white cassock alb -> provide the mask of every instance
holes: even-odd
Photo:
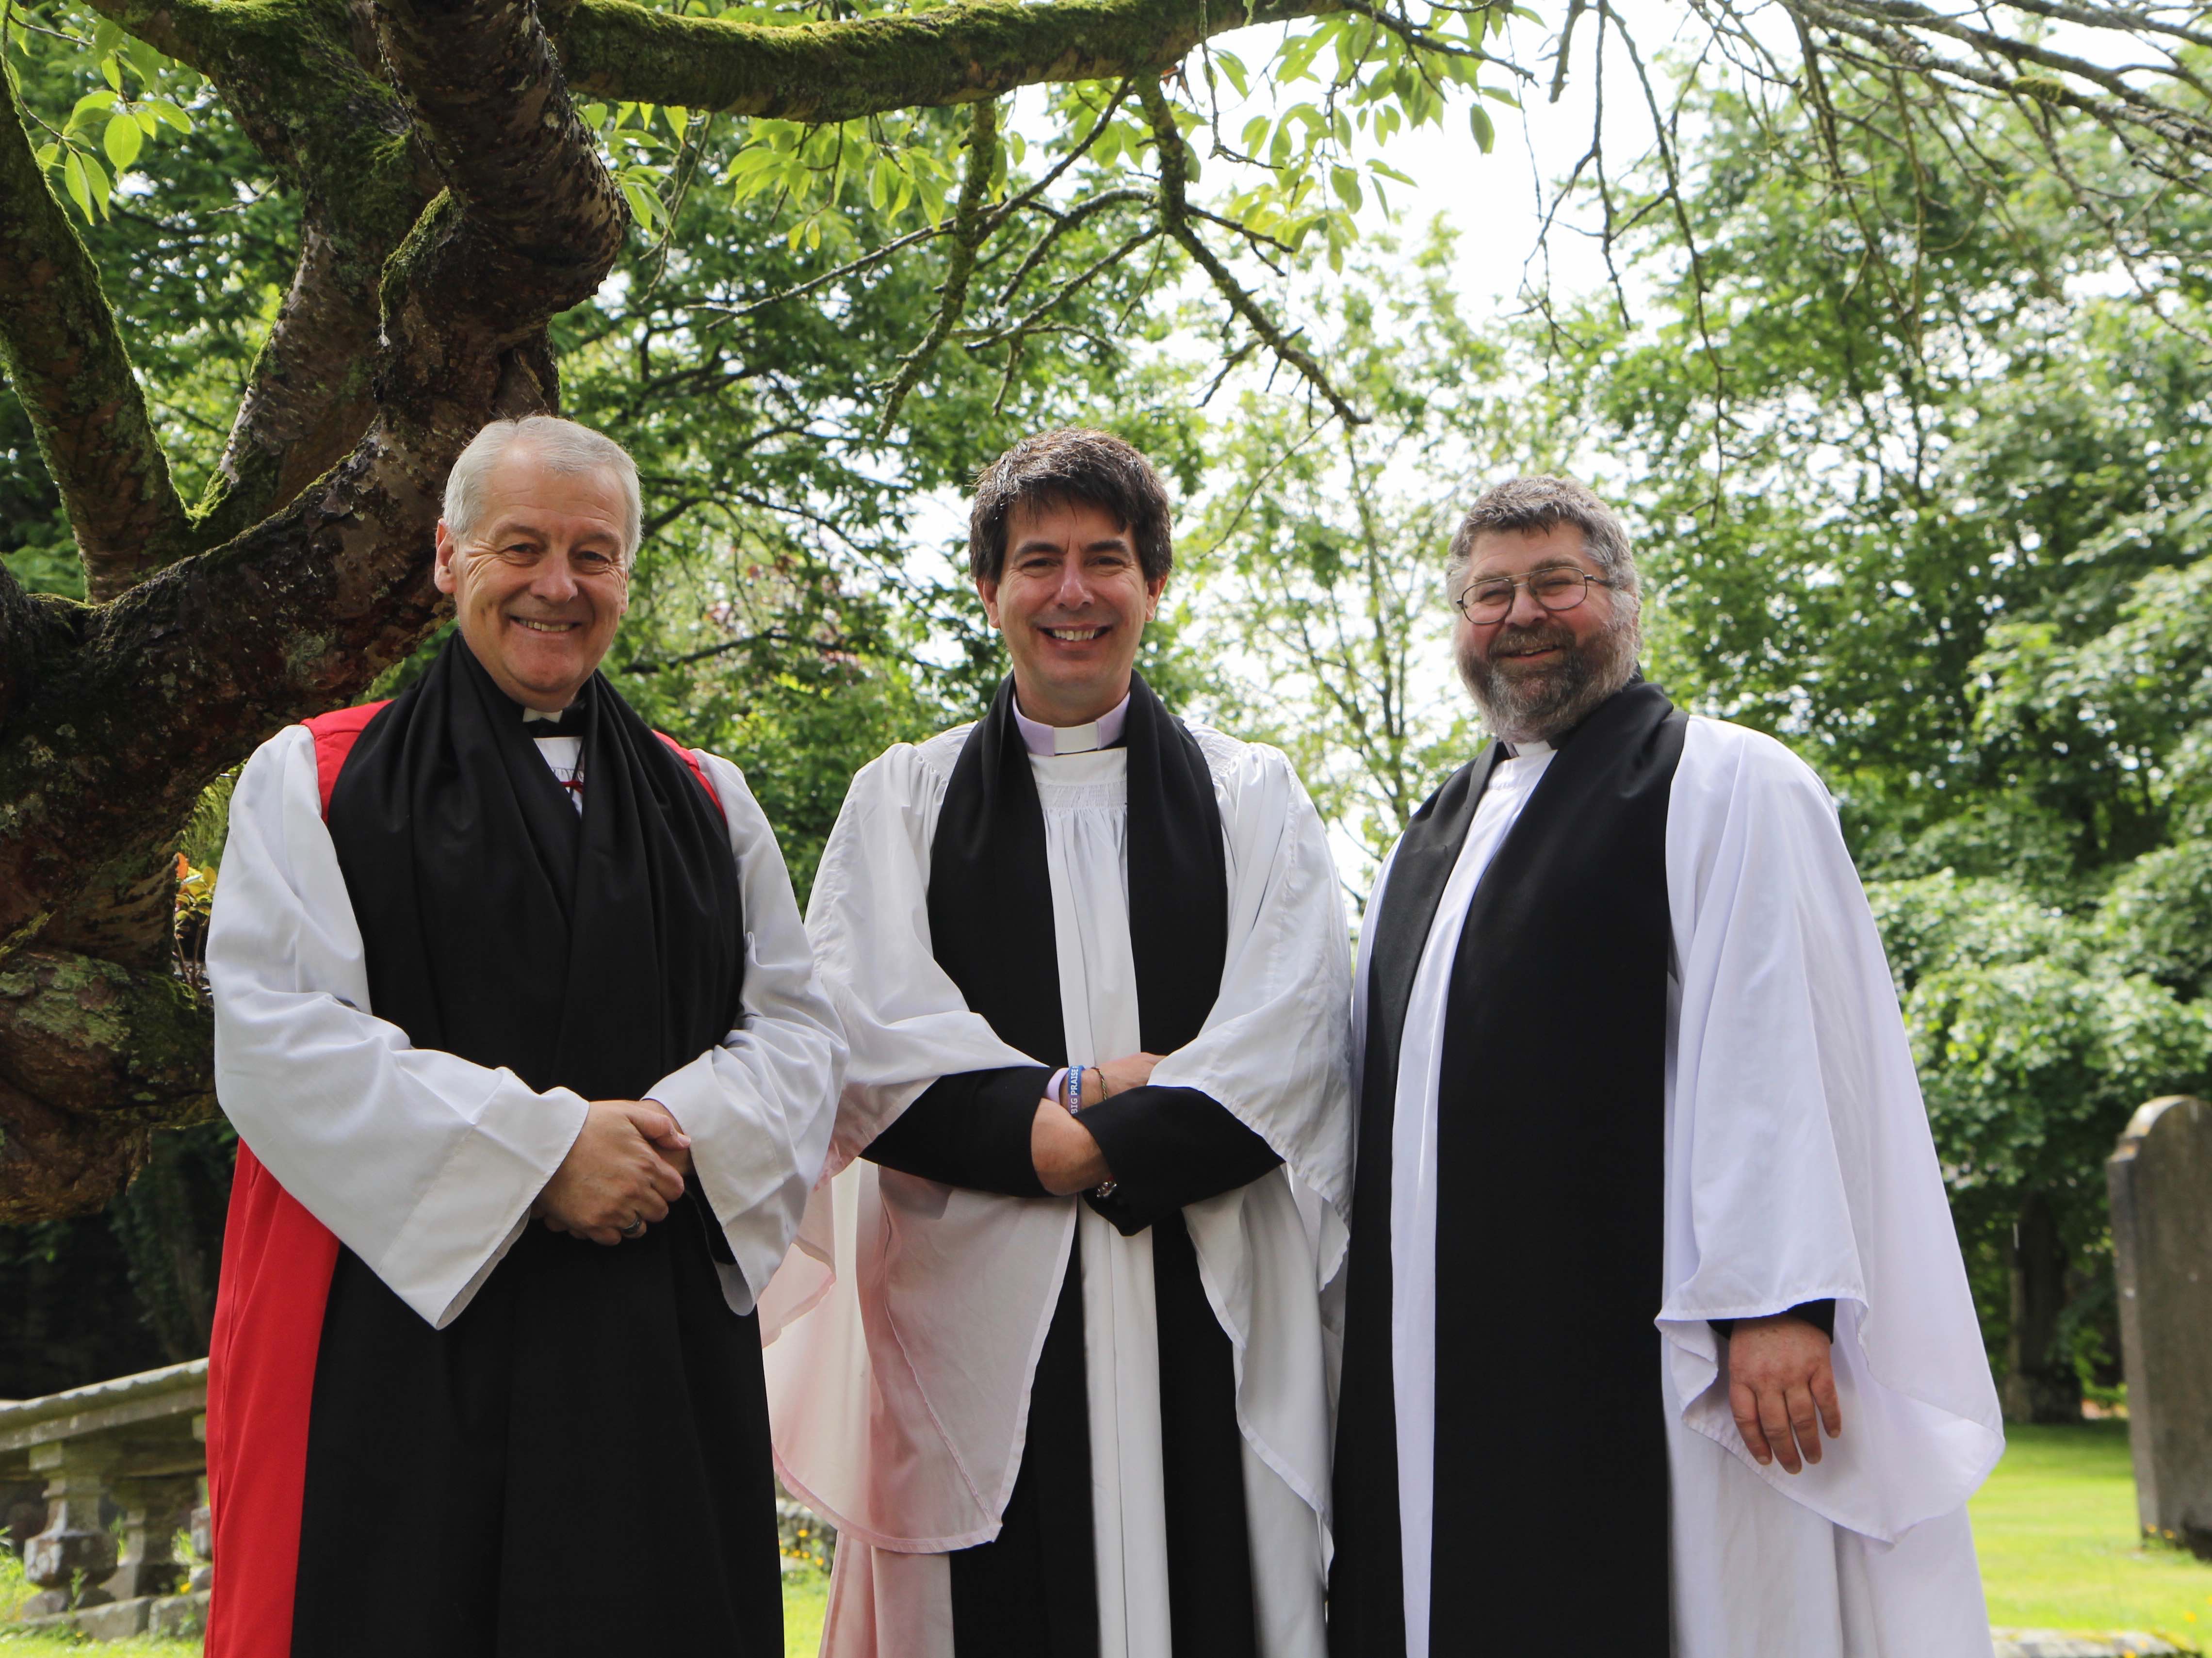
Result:
[[[1014,1198],[891,1178],[858,1155],[940,1075],[1034,1064],[973,1012],[932,952],[926,892],[938,814],[969,726],[881,756],[856,777],[818,872],[808,914],[820,971],[854,1046],[830,1167],[788,1263],[763,1300],[763,1326],[782,1327],[767,1356],[778,1467],[787,1484],[839,1527],[839,1576],[823,1650],[889,1658],[949,1658],[953,1649],[947,1552],[993,1539],[1020,1465],[1030,1379],[1079,1227],[1102,1658],[1159,1658],[1170,1649],[1151,1233],[1127,1237],[1077,1199]],[[1183,1211],[1212,1310],[1232,1344],[1260,1651],[1267,1658],[1316,1658],[1322,1652],[1331,1402],[1319,1292],[1342,1262],[1349,1174],[1348,941],[1336,879],[1319,818],[1283,755],[1193,726],[1212,775],[1226,841],[1230,933],[1219,994],[1199,1037],[1158,1064],[1152,1084],[1201,1090],[1270,1144],[1286,1167]],[[1127,750],[1030,756],[1043,814],[1067,1060],[1089,1065],[1140,1050],[1127,873]]]
[[[573,1145],[589,1103],[568,1088],[534,1091],[513,1073],[415,1045],[370,1007],[362,938],[320,805],[313,740],[305,726],[291,726],[262,746],[244,768],[234,795],[208,957],[222,989],[216,1001],[216,1066],[223,1108],[269,1171],[411,1308],[441,1329],[459,1315],[529,1222],[529,1208]],[[783,1257],[827,1147],[844,1048],[834,1012],[812,975],[810,947],[774,835],[736,766],[703,751],[698,756],[722,808],[739,878],[747,932],[741,1023],[716,1047],[663,1078],[651,1092],[690,1135],[696,1176],[736,1257],[719,1268],[732,1309],[745,1315]],[[552,738],[538,744],[556,778],[574,770],[577,739]]]
[[[2002,1451],[2000,1417],[1882,945],[1825,787],[1780,743],[1741,727],[1694,716],[1688,722],[1666,816],[1666,878],[1674,948],[1668,978],[1663,1347],[1660,1388],[1668,1425],[1676,1651],[1684,1658],[1964,1658],[1991,1650],[1966,1503]],[[1496,766],[1444,890],[1413,983],[1397,1077],[1392,1148],[1392,1339],[1407,1655],[1427,1658],[1431,1581],[1463,1565],[1431,1560],[1436,1414],[1437,1105],[1447,989],[1471,896],[1555,756],[1534,743]],[[1796,1475],[1753,1462],[1732,1418],[1721,1345],[1708,1321],[1759,1315],[1831,1297],[1838,1303],[1832,1354],[1844,1428],[1819,1463]],[[1364,1029],[1369,936],[1358,977]]]

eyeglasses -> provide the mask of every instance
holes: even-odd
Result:
[[[1577,568],[1561,566],[1540,569],[1522,578],[1490,578],[1471,584],[1456,598],[1455,605],[1471,623],[1487,624],[1502,620],[1513,606],[1516,590],[1525,586],[1536,604],[1547,612],[1570,611],[1583,604],[1589,585],[1612,588],[1616,583]]]

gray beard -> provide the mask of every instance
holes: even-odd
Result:
[[[1496,659],[1483,660],[1463,641],[1457,651],[1457,667],[1486,724],[1501,740],[1513,744],[1547,742],[1578,725],[1589,714],[1629,683],[1635,674],[1640,643],[1639,617],[1630,614],[1580,647],[1564,626],[1552,622],[1528,628],[1501,629],[1491,642],[1492,649],[1557,645],[1565,653],[1553,667],[1536,672],[1516,674],[1505,671]]]

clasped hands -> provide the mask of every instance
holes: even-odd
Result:
[[[682,1194],[690,1166],[690,1141],[669,1111],[654,1101],[591,1102],[582,1129],[530,1210],[549,1230],[611,1246],[642,1234],[639,1229],[665,1218],[671,1205]]]
[[[1031,1136],[1032,1158],[1039,1182],[1053,1195],[1072,1195],[1093,1189],[1114,1177],[1097,1140],[1060,1099],[1041,1098],[1033,1121]],[[1146,1083],[1163,1056],[1142,1052],[1085,1069],[1084,1103],[1088,1106]]]
[[[1727,1363],[1731,1412],[1747,1447],[1762,1467],[1778,1461],[1792,1475],[1822,1460],[1821,1431],[1830,1439],[1840,1436],[1842,1424],[1828,1337],[1808,1321],[1790,1313],[1736,1321],[1728,1341]]]

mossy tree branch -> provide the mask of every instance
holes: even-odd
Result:
[[[1237,0],[973,0],[913,15],[786,27],[768,27],[655,11],[626,0],[579,0],[561,30],[561,54],[571,86],[595,95],[671,103],[694,109],[830,123],[917,106],[942,106],[993,98],[1029,84],[1113,79],[1173,67],[1205,39],[1251,24],[1269,23],[1345,10],[1344,0],[1257,0],[1249,10]]]
[[[0,72],[0,361],[31,422],[41,455],[61,495],[85,572],[88,593],[97,602],[111,598],[189,549],[189,524],[94,264],[49,186],[34,155],[9,78]]]
[[[969,155],[954,214],[952,242],[939,308],[923,339],[905,356],[887,390],[876,426],[879,435],[888,433],[902,405],[920,381],[933,356],[963,318],[978,252],[994,223],[988,209],[990,185],[1000,154],[1000,142],[996,101],[987,100],[975,104],[967,145]]]
[[[194,551],[222,544],[286,501],[354,447],[375,413],[368,374],[379,338],[378,287],[384,266],[439,185],[427,158],[412,141],[413,122],[399,94],[372,72],[376,43],[345,0],[233,0],[216,7],[190,0],[90,0],[102,15],[209,76],[246,134],[300,202],[301,247],[294,278],[242,398],[219,467],[195,513]]]
[[[1170,104],[1155,82],[1141,84],[1138,94],[1150,121],[1158,158],[1162,222],[1169,234],[1199,264],[1232,309],[1278,358],[1292,367],[1349,426],[1364,423],[1365,418],[1338,391],[1318,361],[1287,335],[1197,232],[1187,197],[1190,173],[1189,153]]]

